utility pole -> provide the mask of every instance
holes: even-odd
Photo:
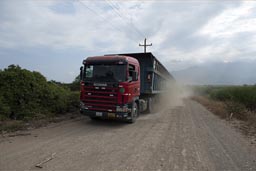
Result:
[[[144,46],[144,53],[146,53],[146,47],[148,46],[152,46],[152,42],[151,44],[146,44],[146,37],[144,40],[144,44],[143,45],[139,44],[139,46]]]

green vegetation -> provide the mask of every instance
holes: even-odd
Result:
[[[239,120],[245,121],[249,130],[255,132],[256,130],[256,86],[251,86],[246,85],[242,86],[197,86],[193,87],[196,94],[197,95],[192,98],[202,104],[215,114],[223,118],[228,119],[235,118]]]
[[[245,135],[254,137],[256,133],[256,86],[251,86],[245,85],[243,86],[195,86],[193,87],[195,95],[192,99],[200,103],[213,113],[223,119],[230,120],[234,118],[241,121],[238,127]]]
[[[47,81],[43,75],[38,72],[33,71],[33,72],[14,65],[10,65],[9,67],[3,70],[0,70],[0,119],[1,121],[13,119],[18,120],[25,120],[47,118],[55,116],[58,114],[77,111],[79,104],[79,91],[71,91],[69,87],[77,87],[72,84],[66,85],[61,84],[54,81]]]
[[[248,110],[255,111],[256,109],[256,86],[248,86],[244,85],[246,86],[203,86],[197,87],[195,88],[197,93],[198,93],[201,95],[207,96],[214,100],[224,101],[227,102],[227,101],[236,103],[242,105],[244,105]]]

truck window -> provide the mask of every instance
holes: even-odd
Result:
[[[85,74],[85,81],[91,81],[93,80],[99,82],[120,82],[125,81],[126,77],[126,73],[127,69],[125,68],[128,66],[124,65],[108,64],[93,64],[89,65],[86,65]]]
[[[129,72],[128,81],[132,81],[132,74],[134,70],[135,72],[135,66],[131,64],[129,64],[128,68],[129,66]]]
[[[86,72],[85,70],[86,74],[86,78],[92,78],[93,74],[93,65],[87,65],[86,68]]]

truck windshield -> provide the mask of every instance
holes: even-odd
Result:
[[[85,65],[85,81],[89,81],[110,82],[122,82],[126,80],[126,65],[107,65],[103,64],[105,65]]]

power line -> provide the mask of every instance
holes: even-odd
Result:
[[[78,2],[79,2],[88,9],[92,12],[100,17],[105,21],[109,21],[107,20],[106,19],[106,18],[101,15],[91,8],[87,6],[87,5],[82,2],[84,1],[78,0]],[[111,23],[109,22],[110,25],[116,29],[120,31],[121,31],[121,29],[117,27],[116,27]]]
[[[145,36],[132,22],[130,23],[125,22],[124,20],[129,20],[129,18],[128,18],[124,15],[120,14],[120,11],[111,1],[105,0],[107,3],[113,10],[122,20],[124,22],[127,24],[132,26],[137,33],[139,35],[143,37],[145,37]],[[120,8],[121,8],[119,5],[117,6]]]
[[[117,27],[112,23],[111,22],[111,21],[101,15],[91,8],[89,7],[84,3],[82,2],[84,1],[78,0],[77,0],[78,2],[88,9],[93,13],[100,17],[105,21],[107,21],[107,23],[113,27],[115,29],[121,32],[123,32],[123,30],[122,29]],[[128,37],[129,39],[137,43],[138,42],[130,37]]]
[[[126,15],[121,15],[119,12],[119,8],[120,8],[121,8],[117,3],[118,7],[119,7],[118,9],[111,1],[108,1],[115,7],[115,11],[117,11],[120,15],[119,16],[124,19],[128,20],[130,19],[125,16]],[[131,24],[134,29],[140,36],[145,37],[145,36],[131,21]]]
[[[146,37],[144,33],[143,32],[142,33],[140,29],[135,26],[133,22],[131,22],[131,24],[135,29],[142,37]],[[122,8],[118,5],[120,4],[117,4],[119,8]],[[130,14],[129,16],[131,16]],[[117,2],[116,1],[116,3],[117,3]],[[131,17],[131,19],[132,19],[132,18]]]

